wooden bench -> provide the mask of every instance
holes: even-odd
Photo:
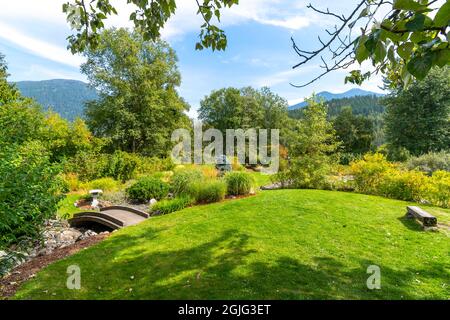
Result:
[[[437,218],[420,208],[415,206],[408,206],[407,209],[406,217],[409,218],[415,218],[421,221],[424,227],[436,227],[437,225]]]

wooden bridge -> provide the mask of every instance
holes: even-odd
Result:
[[[95,211],[83,212],[75,214],[73,218],[69,220],[69,224],[73,227],[81,227],[84,225],[91,223],[97,223],[112,229],[114,230],[123,228],[128,226],[135,225],[144,221],[149,218],[149,214],[147,213],[133,208],[121,206],[110,206],[112,207],[101,208],[100,211]]]

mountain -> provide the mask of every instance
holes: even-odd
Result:
[[[383,94],[375,93],[376,92],[367,91],[357,88],[355,88],[350,90],[343,93],[336,93],[338,94],[327,92],[328,91],[321,92],[316,95],[318,98],[322,98],[326,101],[341,99],[350,98],[360,96],[374,96],[379,97],[383,96]],[[304,102],[300,103],[289,107],[288,110],[294,110],[306,107],[308,103]]]
[[[88,101],[97,99],[98,95],[96,91],[88,86],[88,84],[81,81],[74,80],[54,79],[55,80],[33,81],[21,81],[15,83],[17,87],[24,96],[32,98],[40,104],[46,109],[50,108],[54,111],[58,113],[63,117],[71,121],[78,117],[83,117],[84,104]]]

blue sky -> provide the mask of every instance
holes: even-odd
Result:
[[[194,46],[196,42],[201,21],[195,14],[195,0],[180,0],[178,6],[177,12],[163,31],[163,38],[168,41],[177,52],[183,81],[179,92],[192,106],[191,115],[195,116],[195,110],[199,105],[200,100],[212,90],[228,86],[241,87],[250,85],[256,87],[267,86],[293,104],[302,100],[313,92],[327,91],[342,92],[350,89],[355,86],[344,85],[344,79],[347,73],[343,71],[332,74],[305,88],[299,89],[292,87],[289,83],[301,83],[312,78],[320,71],[318,67],[319,61],[314,61],[299,69],[292,70],[292,66],[299,60],[291,47],[290,37],[293,36],[302,47],[312,49],[318,45],[317,36],[323,33],[324,26],[332,27],[336,21],[325,19],[305,7],[311,1],[261,0],[241,0],[240,5],[230,10],[226,10],[222,19],[222,25],[228,36],[229,46],[225,52],[195,51]],[[79,66],[83,61],[82,57],[72,55],[66,49],[66,37],[71,33],[61,9],[63,0],[19,0],[2,3],[0,14],[0,51],[7,56],[11,81],[52,79],[59,78],[85,80],[84,76],[79,72]],[[332,1],[327,0],[314,0],[314,5],[323,8],[329,7],[347,14],[359,0]],[[122,13],[108,21],[109,26],[131,26],[128,20],[130,7],[125,5],[126,0],[113,0]],[[380,92],[378,86],[382,83],[379,76],[364,84],[363,89]]]

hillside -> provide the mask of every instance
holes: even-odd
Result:
[[[333,99],[326,102],[328,109],[328,117],[332,118],[336,116],[341,112],[342,108],[348,106],[352,107],[353,113],[356,115],[361,115],[365,116],[374,115],[379,115],[384,113],[385,109],[381,102],[381,97],[373,95],[367,95],[365,96],[359,96],[349,97],[338,99]],[[298,109],[289,110],[288,112],[290,117],[297,119],[301,118],[303,113],[304,108],[296,108]]]
[[[56,80],[34,81],[25,81],[17,82],[16,84],[21,93],[25,96],[32,98],[46,108],[50,108],[54,111],[58,113],[64,118],[69,120],[73,120],[77,117],[82,117],[85,102],[97,99],[97,93],[84,82],[74,80],[54,79]]]
[[[356,88],[350,90],[343,93],[331,93],[326,91],[318,93],[316,96],[326,101],[334,100],[343,99],[362,96],[371,96],[380,97],[384,95],[377,93]],[[305,101],[289,107],[288,110],[294,110],[303,108],[308,105]]]
[[[449,295],[448,282],[449,276],[448,235],[445,230],[433,233],[423,232],[415,220],[404,219],[406,202],[350,193],[309,190],[280,190],[263,192],[254,197],[189,208],[173,214],[152,218],[136,226],[119,230],[102,242],[45,268],[19,290],[15,299],[101,299],[344,299],[447,299]],[[65,285],[67,278],[67,267],[76,264],[82,271],[82,290],[68,290]],[[382,286],[380,290],[367,290],[368,267],[372,265],[380,266],[382,271]],[[444,223],[449,220],[449,210],[426,207]]]

